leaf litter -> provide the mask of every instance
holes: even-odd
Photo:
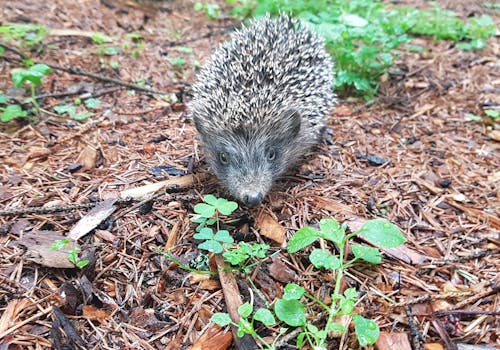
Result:
[[[1,10],[6,23],[25,19],[51,28],[49,39],[56,48],[35,52],[37,60],[110,76],[125,82],[143,82],[169,96],[166,100],[154,94],[132,93],[127,87],[63,71],[44,78],[41,93],[52,95],[38,101],[47,112],[77,96],[100,98],[94,115],[83,124],[50,112],[35,124],[0,124],[0,199],[3,210],[98,203],[110,198],[139,200],[142,206],[122,205],[94,212],[80,206],[68,211],[33,212],[0,217],[0,344],[28,349],[70,346],[83,348],[194,349],[226,349],[231,343],[248,344],[208,321],[213,313],[229,310],[233,315],[241,300],[250,300],[250,285],[245,280],[224,270],[223,262],[212,259],[207,263],[223,277],[195,278],[155,252],[166,247],[186,265],[200,256],[190,219],[203,194],[226,195],[205,166],[193,126],[183,115],[189,84],[195,80],[195,64],[184,64],[182,71],[172,66],[167,59],[176,56],[175,42],[191,48],[185,62],[203,62],[235,23],[228,20],[211,21],[193,10],[191,2],[99,2],[83,3],[59,0],[34,4],[23,1],[9,2]],[[335,281],[331,276],[311,269],[305,254],[288,255],[279,250],[292,232],[329,216],[346,223],[353,232],[367,220],[381,215],[400,226],[408,240],[405,246],[387,250],[379,266],[359,264],[348,271],[347,286],[355,286],[365,294],[357,306],[359,313],[376,320],[382,330],[377,349],[408,348],[423,341],[426,349],[463,348],[476,344],[487,350],[500,346],[498,335],[500,202],[498,184],[500,161],[496,124],[468,120],[468,114],[481,115],[483,105],[499,104],[499,40],[491,39],[483,52],[461,51],[445,41],[437,42],[423,37],[417,39],[426,52],[407,52],[397,59],[393,75],[381,83],[381,92],[372,105],[356,100],[341,100],[328,122],[334,139],[331,145],[322,144],[306,162],[278,183],[262,209],[238,209],[232,228],[248,241],[269,243],[278,254],[260,264],[251,277],[267,303],[282,295],[285,283],[294,281],[325,302]],[[123,38],[127,32],[140,33],[145,45],[136,58],[123,52],[107,57],[95,53],[99,46],[91,41],[93,33],[104,30],[109,37]],[[62,238],[78,226],[79,247],[84,254],[92,256],[89,266],[77,271],[65,258],[66,251],[48,251],[47,232]],[[453,7],[465,16],[485,9],[470,1],[442,1],[443,6]],[[0,90],[5,91],[15,64],[3,60],[0,72]],[[346,337],[332,339],[332,348],[357,348],[355,337],[350,333]],[[71,91],[71,87],[84,85],[88,88]],[[105,65],[115,61],[119,68]]]

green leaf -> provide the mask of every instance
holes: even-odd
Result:
[[[276,321],[273,315],[270,310],[264,308],[260,308],[255,312],[254,316],[254,320],[260,321],[262,323],[267,327],[269,327],[275,324],[277,322]]]
[[[303,344],[306,333],[305,332],[301,332],[297,337],[296,344],[296,348],[301,349]]]
[[[230,316],[226,313],[216,313],[211,317],[211,321],[222,327],[224,327],[232,323]]]
[[[298,285],[293,283],[290,283],[285,286],[284,291],[283,299],[288,300],[298,300],[303,296],[304,292],[304,288]]]
[[[391,248],[396,247],[406,242],[406,239],[397,226],[388,221],[384,219],[375,219],[366,221],[358,232],[360,234],[364,236],[367,240],[376,245],[378,245],[384,248]]]
[[[296,300],[292,300],[278,299],[274,307],[275,313],[279,320],[283,321],[290,326],[295,327],[304,326],[306,322],[305,306]]]
[[[209,194],[204,196],[203,199],[206,203],[211,205],[214,206],[217,202],[217,197],[216,197],[213,195]]]
[[[249,322],[247,318],[243,318],[242,316],[238,325],[238,329],[237,333],[240,338],[243,334],[252,334],[253,330],[253,325]]]
[[[0,104],[3,104],[7,102],[7,96],[4,94],[0,92]]]
[[[345,14],[341,16],[341,20],[347,25],[353,27],[364,27],[368,24],[367,20],[357,15],[353,14]]]
[[[167,60],[171,63],[169,64],[171,64],[177,68],[179,68],[186,64],[186,60],[185,59],[181,57],[176,57],[178,58],[171,58]]]
[[[358,297],[358,293],[356,289],[354,288],[349,288],[344,291],[344,296],[349,299],[356,301]]]
[[[62,114],[66,113],[71,116],[75,115],[76,114],[76,110],[75,106],[71,105],[59,105],[54,107],[54,111],[58,114]]]
[[[221,230],[217,231],[214,237],[214,239],[220,242],[225,243],[233,243],[234,241],[234,239],[230,236],[229,231],[225,230]]]
[[[227,251],[223,253],[224,260],[235,266],[239,265],[249,258],[249,256],[248,255],[243,253],[238,250],[233,250],[231,251]]]
[[[288,253],[294,253],[308,246],[317,240],[319,236],[319,232],[314,228],[307,226],[298,230],[294,235],[288,242],[287,249]]]
[[[89,116],[93,114],[89,113],[77,113],[70,116],[77,121],[83,121],[87,119],[88,119]]]
[[[218,198],[215,203],[214,205],[217,210],[222,214],[225,215],[229,215],[233,213],[238,207],[238,203],[231,201],[229,201],[223,198]]]
[[[68,244],[71,242],[67,239],[57,239],[59,240],[55,240],[50,246],[49,249],[52,250],[59,250],[63,248]]]
[[[90,108],[94,109],[99,107],[101,103],[102,102],[98,99],[93,98],[89,98],[84,101],[84,104],[89,108]]]
[[[340,247],[345,236],[345,232],[346,226],[340,226],[337,220],[331,219],[322,219],[320,222],[320,236],[325,239],[331,241],[335,243]]]
[[[215,207],[211,205],[203,203],[197,203],[194,208],[194,212],[206,218],[210,218],[214,215],[215,211]]]
[[[188,53],[186,54],[192,53],[193,49],[191,47],[187,47],[179,46],[181,47],[177,47],[177,51],[183,53]]]
[[[212,252],[216,254],[220,254],[223,250],[223,248],[221,244],[217,241],[213,240],[208,240],[204,242],[203,242],[198,245],[198,248]]]
[[[76,265],[78,262],[78,257],[79,249],[75,247],[76,248],[74,248],[68,252],[68,260],[74,264]]]
[[[191,218],[191,221],[195,223],[205,223],[207,220],[207,218],[202,216],[197,217]]]
[[[355,328],[356,336],[358,340],[360,346],[366,346],[374,344],[377,340],[379,336],[380,332],[379,328],[376,322],[372,320],[364,318],[360,315],[353,315],[353,320],[355,324]]]
[[[380,264],[382,259],[382,257],[380,252],[377,248],[361,245],[356,245],[351,245],[352,251],[355,257],[366,261],[373,264]]]
[[[484,110],[484,113],[488,116],[496,120],[500,118],[500,111],[496,110],[491,110],[487,109],[489,110]]]
[[[316,334],[319,330],[316,326],[310,323],[307,323],[306,326],[307,330],[313,334]]]
[[[467,116],[468,119],[474,121],[482,121],[482,118],[481,117],[474,114],[468,113]]]
[[[129,39],[136,40],[142,39],[142,37],[140,33],[129,33],[126,35]]]
[[[209,239],[213,239],[214,237],[213,231],[212,228],[205,227],[201,229],[199,233],[194,234],[193,237],[196,239],[204,240]]]
[[[108,42],[112,42],[113,40],[113,38],[109,36],[108,36],[101,32],[97,32],[92,35],[91,38],[94,42],[98,44],[102,44]]]
[[[197,11],[201,11],[203,8],[203,3],[199,2],[196,2],[193,7],[194,10]]]
[[[249,302],[246,302],[244,303],[238,307],[238,313],[241,317],[246,318],[248,318],[252,312],[253,311],[253,307],[252,306]]]
[[[44,76],[50,73],[51,72],[51,68],[48,65],[39,63],[32,66],[27,70],[30,72],[35,72],[40,74],[40,76]]]
[[[23,118],[27,117],[27,112],[22,109],[21,106],[17,105],[8,105],[2,113],[0,120],[2,122],[8,122],[16,118]]]
[[[86,260],[82,260],[78,261],[75,265],[79,268],[82,268],[89,264],[89,260],[84,259]]]
[[[343,333],[347,331],[347,330],[342,324],[335,322],[330,322],[332,323],[328,323],[327,328],[326,326],[328,332],[338,332]]]
[[[338,269],[341,265],[340,259],[333,255],[328,252],[321,249],[315,249],[310,253],[309,259],[313,265],[317,268],[334,269],[332,270]]]
[[[108,46],[110,47],[104,47],[99,50],[99,52],[105,55],[111,56],[116,55],[121,51],[116,47],[112,46]]]
[[[27,70],[20,70],[12,72],[11,76],[15,87],[18,88],[22,85],[23,82],[28,81],[37,86],[41,84],[41,79],[47,74],[51,71],[50,67],[44,64],[36,64]]]
[[[257,258],[264,259],[266,256],[267,251],[271,248],[270,247],[268,244],[256,244],[258,243],[251,245],[251,255]]]
[[[340,299],[339,303],[340,313],[343,315],[351,315],[354,309],[355,301],[355,300],[348,298],[343,297],[345,296],[341,296]]]

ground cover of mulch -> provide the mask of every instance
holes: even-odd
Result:
[[[192,10],[193,2],[169,1],[8,1],[0,3],[2,23],[38,23],[53,29],[45,39],[43,50],[26,53],[36,60],[55,66],[52,74],[44,78],[39,100],[43,113],[37,122],[0,124],[0,210],[11,212],[0,216],[0,349],[90,348],[95,349],[223,349],[238,343],[229,330],[221,329],[209,321],[212,314],[228,308],[221,286],[223,278],[191,274],[160,255],[157,250],[170,250],[180,262],[188,264],[200,257],[192,221],[193,207],[206,194],[226,195],[204,162],[193,125],[183,115],[198,61],[202,63],[238,22],[228,19],[210,20]],[[335,282],[333,275],[312,269],[304,252],[290,256],[282,249],[286,241],[299,227],[316,224],[321,218],[332,217],[356,230],[367,218],[384,217],[398,225],[408,240],[404,248],[385,254],[381,265],[358,264],[348,271],[344,287],[356,287],[363,295],[355,311],[376,320],[383,331],[377,349],[467,349],[466,344],[479,344],[490,349],[500,346],[499,330],[500,137],[493,120],[471,121],[467,114],[483,115],[483,106],[500,107],[500,43],[493,37],[482,52],[463,52],[449,42],[435,42],[429,38],[417,38],[416,43],[427,48],[423,53],[404,53],[384,79],[379,96],[371,103],[352,98],[342,98],[328,120],[332,141],[321,144],[307,162],[278,182],[260,209],[238,208],[229,227],[237,240],[269,243],[275,255],[258,266],[249,277],[269,303],[282,294],[285,283],[296,282],[327,303]],[[126,33],[141,33],[143,46],[135,59],[129,45],[114,55],[104,55],[90,38],[91,32],[102,32],[126,42]],[[90,118],[82,123],[55,114],[52,107],[91,95],[103,101]],[[52,241],[67,236],[78,239],[81,254],[91,262],[80,270],[67,261],[66,252],[47,249]],[[6,51],[0,62],[0,90],[11,90],[10,70],[19,67],[19,52]],[[349,334],[331,340],[331,349],[354,349],[358,347],[351,328]],[[242,276],[222,273],[225,279],[236,279],[243,300],[249,300],[250,285]],[[483,7],[448,1],[465,17]],[[186,66],[177,68],[168,59],[185,57]],[[280,328],[263,330],[262,336],[273,339]],[[307,311],[316,319],[320,310],[311,303]],[[124,83],[150,86],[141,91]],[[192,47],[192,53],[179,52],[178,47]],[[294,340],[280,344],[292,350]],[[214,270],[218,262],[213,257],[209,262]]]

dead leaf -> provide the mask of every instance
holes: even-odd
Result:
[[[283,226],[279,224],[275,218],[262,209],[258,215],[256,221],[256,227],[258,228],[262,235],[282,245],[285,240],[285,236],[287,229]]]
[[[145,155],[150,156],[152,156],[156,151],[156,147],[155,145],[151,143],[148,143],[143,145],[143,148]]]
[[[30,152],[28,155],[27,160],[30,160],[36,158],[43,158],[41,159],[47,158],[51,153],[52,155],[52,150],[44,147],[32,147],[30,148]]]
[[[112,205],[118,200],[116,198],[112,198],[104,201],[100,203],[95,207],[86,215],[80,219],[78,223],[71,229],[69,234],[69,238],[75,241],[79,239],[96,227],[103,221],[107,218],[116,210],[116,206]]]
[[[318,196],[314,196],[313,199],[314,199],[313,203],[315,206],[333,213],[348,214],[353,214],[354,210],[349,206],[332,199]]]
[[[75,248],[80,248],[76,242],[72,241],[67,244],[59,250],[50,249],[50,246],[57,240],[64,240],[69,238],[59,232],[38,230],[24,234],[22,238],[15,242],[16,245],[24,247],[27,251],[22,255],[25,259],[47,267],[62,268],[75,268],[74,264],[68,260],[68,252]]]
[[[191,174],[184,176],[176,177],[171,179],[150,184],[125,190],[120,193],[120,198],[124,199],[131,198],[136,200],[140,200],[147,199],[155,193],[162,189],[167,187],[184,188],[191,186],[197,181],[202,181],[208,177],[208,174],[204,174],[198,175]]]
[[[233,338],[231,332],[224,331],[217,325],[213,324],[199,337],[189,349],[192,350],[223,350],[228,349],[232,342]]]
[[[195,283],[199,283],[199,282],[208,280],[212,277],[211,276],[210,274],[206,274],[190,272],[188,275],[188,276],[190,283],[194,284]]]
[[[444,350],[444,348],[442,344],[438,343],[428,343],[424,344],[424,349],[427,350]]]
[[[145,309],[141,307],[137,307],[132,310],[130,316],[131,325],[152,331],[157,331],[166,325],[167,323],[163,321],[158,320],[155,314],[155,309]]]
[[[254,282],[259,288],[261,292],[268,296],[270,300],[274,300],[277,296],[278,295],[277,291],[276,282],[270,277],[268,273],[266,273],[260,269],[259,269],[257,273],[258,274],[255,274]]]
[[[9,301],[7,305],[3,310],[2,315],[0,319],[0,333],[2,333],[8,329],[16,323],[18,315],[29,305],[33,303],[32,301],[26,298],[21,299],[13,299]]]
[[[112,243],[113,242],[117,239],[116,235],[107,230],[96,230],[95,233],[96,236],[104,240],[105,241]]]
[[[287,283],[295,281],[298,277],[296,273],[278,258],[272,258],[272,262],[269,266],[269,272],[272,277],[276,280],[283,283]]]
[[[84,305],[82,311],[82,315],[84,319],[98,321],[99,323],[103,323],[107,318],[108,320],[112,312],[99,308],[98,308],[92,305]]]
[[[399,332],[392,333],[386,332],[381,332],[379,337],[375,345],[377,350],[390,350],[394,349],[405,350],[412,350],[411,344],[410,344],[407,333]]]
[[[84,170],[90,170],[95,168],[98,154],[97,150],[93,147],[89,146],[86,146],[82,151],[78,157],[77,162],[81,164],[82,164]]]
[[[210,280],[205,280],[200,282],[198,286],[200,289],[212,291],[217,290],[221,288],[219,281],[212,279],[208,279]]]
[[[500,130],[492,130],[494,131],[490,132],[489,137],[490,137],[494,140],[498,142],[500,142]]]

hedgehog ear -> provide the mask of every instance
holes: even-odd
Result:
[[[291,137],[292,138],[296,137],[300,130],[301,126],[301,116],[299,112],[295,109],[288,109],[283,112],[281,118],[279,118],[282,124],[278,130],[275,131],[280,132],[286,133],[287,137]]]

